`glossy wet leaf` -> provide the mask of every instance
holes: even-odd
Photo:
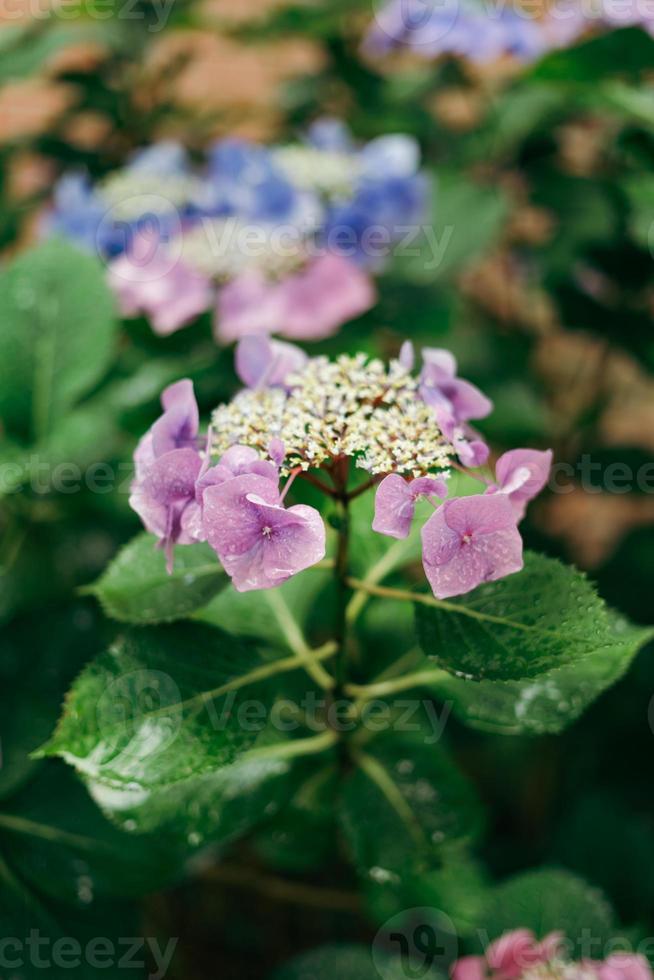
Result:
[[[499,581],[485,584],[468,594],[448,601],[446,608],[416,604],[416,620],[419,642],[430,660],[452,673],[475,679],[516,680],[535,676],[603,651],[608,653],[616,643],[613,628],[606,607],[591,584],[583,574],[557,560],[533,553],[526,553],[524,570]]]
[[[142,533],[125,546],[111,563],[99,581],[89,589],[99,600],[107,615],[119,621],[137,624],[157,624],[185,618],[194,611],[206,605],[227,583],[228,579],[211,548],[205,543],[176,547],[173,573],[167,573],[165,556],[152,534]]]
[[[0,415],[9,429],[34,440],[45,438],[76,401],[96,383],[109,366],[117,327],[114,317],[114,304],[99,262],[62,241],[50,240],[14,260],[2,273],[0,280],[0,317],[3,327],[0,337]]]
[[[574,722],[597,697],[621,678],[642,646],[654,636],[654,630],[634,627],[616,614],[611,614],[613,644],[574,663],[561,666],[529,680],[517,681],[469,681],[451,677],[436,684],[437,694],[452,702],[455,714],[470,726],[481,730],[503,734],[557,734]]]
[[[425,731],[410,733],[417,720],[414,713],[409,721],[406,714],[402,722],[398,719],[396,730],[386,732],[363,746],[355,757],[357,768],[347,779],[343,789],[341,821],[353,861],[360,871],[375,881],[382,882],[419,870],[423,871],[436,866],[444,847],[475,836],[480,826],[480,809],[474,791],[435,735],[426,735]]]
[[[213,694],[265,663],[255,646],[202,625],[177,624],[167,627],[134,630],[115,641],[111,648],[88,665],[71,688],[60,723],[43,753],[61,756],[73,764],[85,777],[110,790],[132,791],[137,799],[157,786],[172,784],[184,778],[231,763],[257,736],[242,729],[232,710],[235,698],[228,693]]]

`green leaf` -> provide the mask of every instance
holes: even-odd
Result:
[[[333,581],[333,572],[321,569],[310,569],[301,574],[294,576],[277,589],[239,593],[230,584],[204,608],[195,615],[195,619],[220,628],[236,636],[253,637],[282,649],[293,649],[298,629],[307,639],[311,638],[314,617],[324,609],[324,598]]]
[[[393,266],[394,271],[416,282],[430,282],[455,275],[494,245],[502,233],[508,214],[508,204],[503,192],[496,187],[486,186],[473,182],[459,171],[440,171],[434,181],[432,217],[421,241],[410,246],[420,254],[412,255],[397,253]],[[474,221],[469,220],[472,213]]]
[[[452,702],[455,714],[473,728],[501,734],[557,734],[576,720],[597,697],[621,678],[642,646],[654,636],[654,629],[636,628],[615,613],[610,615],[613,644],[574,663],[556,668],[527,681],[489,681],[473,682],[451,677],[437,684],[438,693]]]
[[[476,836],[480,825],[479,805],[472,788],[434,735],[410,734],[389,730],[356,753],[357,768],[347,780],[344,788],[341,813],[341,822],[355,864],[361,872],[376,882],[436,866],[445,846]],[[417,725],[414,717],[409,724]]]
[[[110,362],[117,325],[114,319],[113,302],[100,264],[95,258],[80,252],[64,241],[50,240],[14,260],[0,275],[0,320],[3,326],[0,336],[0,416],[10,431],[38,440],[45,438],[81,396],[88,392],[104,373]]]
[[[298,785],[293,795],[275,818],[257,833],[254,843],[257,853],[269,864],[284,871],[299,873],[315,870],[324,867],[332,861],[336,846],[336,814],[335,807],[339,775],[337,767],[330,763],[319,768],[312,766]]]
[[[141,533],[122,549],[99,580],[88,591],[97,597],[107,615],[119,621],[135,624],[153,624],[171,622],[183,618],[206,605],[227,583],[227,577],[210,547],[205,543],[176,547],[173,573],[169,574],[166,569],[166,557],[151,534]]]
[[[519,926],[533,930],[538,938],[544,937],[548,932],[560,930],[574,945],[570,959],[598,957],[616,925],[612,909],[601,892],[567,871],[555,869],[544,869],[518,875],[499,885],[489,897],[488,904],[481,919],[491,939]]]
[[[654,242],[654,177],[650,174],[640,174],[631,177],[621,183],[621,187],[627,196],[631,208],[630,227],[633,235],[637,242],[645,248],[650,248]]]
[[[72,606],[36,616],[25,616],[2,630],[0,644],[0,801],[14,793],[34,771],[39,764],[28,757],[49,735],[55,723],[66,690],[81,667],[99,647],[96,618],[78,602]],[[25,651],[30,651],[29,670],[25,663]]]
[[[372,950],[368,946],[349,944],[333,944],[302,954],[272,974],[271,980],[351,980],[404,980],[412,974],[406,972],[404,961],[398,956],[391,955],[382,950]],[[420,976],[428,980],[438,975],[430,969],[428,972],[420,972]]]
[[[654,40],[640,28],[629,27],[621,30],[613,30],[572,47],[550,53],[534,67],[529,78],[540,81],[544,80],[561,82],[569,86],[575,82],[594,83],[607,76],[621,75],[638,78],[642,72],[649,71],[654,60]]]
[[[277,811],[274,784],[290,773],[288,758],[328,747],[332,736],[306,746],[302,740],[277,731],[270,714],[275,701],[276,675],[300,667],[300,661],[293,657],[275,661],[263,657],[255,644],[202,624],[180,623],[169,626],[142,628],[128,633],[84,670],[69,693],[64,713],[50,742],[42,749],[43,754],[61,756],[81,773],[97,803],[129,830],[148,831],[163,827],[195,847],[207,840],[227,839]]]
[[[416,605],[416,622],[419,640],[423,650],[430,660],[452,673],[473,679],[514,680],[532,677],[614,647],[615,637],[607,609],[591,584],[582,573],[553,559],[539,554],[526,553],[524,571],[496,582],[484,584],[468,595],[443,602]]]
[[[69,769],[50,763],[18,794],[4,803],[0,811],[0,851],[6,855],[16,874],[34,890],[55,900],[82,907],[98,896],[135,897],[160,888],[171,881],[181,870],[183,852],[171,848],[171,842],[160,835],[130,836],[117,829],[104,817],[83,786]]]
[[[65,711],[54,734],[43,750],[44,754],[62,756],[96,784],[112,789],[133,790],[137,798],[156,787],[168,785],[193,775],[227,765],[257,738],[240,726],[233,710],[220,717],[227,693],[214,694],[265,663],[254,646],[202,625],[176,624],[172,626],[130,631],[84,669],[67,697]]]

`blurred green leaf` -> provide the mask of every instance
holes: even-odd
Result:
[[[393,262],[393,272],[419,284],[455,275],[492,247],[501,236],[508,214],[508,203],[504,194],[499,188],[474,183],[460,171],[439,170],[434,180],[431,217],[427,222],[419,240],[398,251]]]
[[[536,64],[529,77],[535,81],[551,80],[567,84],[596,82],[606,76],[619,75],[635,78],[650,70],[654,60],[654,39],[638,27],[628,27],[620,30],[613,30],[569,48],[553,51]]]
[[[117,326],[114,319],[113,300],[104,280],[103,270],[96,259],[78,251],[65,241],[49,240],[14,260],[0,275],[0,317],[3,327],[0,337],[0,416],[8,428],[37,441],[46,437],[80,397],[98,381],[110,363]]]
[[[414,872],[428,870],[437,864],[444,849],[454,842],[473,838],[480,829],[480,808],[474,792],[436,737],[426,737],[425,733],[389,730],[355,752],[356,769],[346,780],[343,790],[341,822],[354,863],[362,874],[380,882]]]
[[[376,950],[373,957],[370,947],[344,944],[333,944],[301,955],[279,969],[272,975],[271,980],[340,980],[381,980],[406,980],[408,975],[405,963],[399,956],[393,956],[381,950]],[[419,974],[427,980],[431,980],[437,974],[430,969]]]
[[[540,938],[553,931],[561,931],[573,944],[571,958],[601,958],[605,943],[611,939],[611,934],[616,925],[611,907],[601,892],[566,870],[544,869],[518,875],[500,884],[490,896],[482,920],[491,940],[518,927],[530,929]]]

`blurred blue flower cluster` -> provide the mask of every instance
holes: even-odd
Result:
[[[321,119],[312,126],[301,143],[266,146],[228,137],[211,145],[203,165],[195,167],[182,146],[166,140],[136,153],[124,168],[93,184],[84,173],[65,174],[55,186],[52,207],[45,222],[47,232],[62,235],[109,260],[128,250],[135,234],[146,229],[169,242],[205,220],[233,218],[269,229],[282,225],[297,228],[297,240],[340,254],[370,269],[380,265],[380,255],[425,215],[429,185],[421,172],[418,142],[406,135],[386,135],[359,147],[339,120]],[[375,238],[370,248],[366,237]]]

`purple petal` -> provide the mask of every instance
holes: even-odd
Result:
[[[526,509],[526,504],[541,492],[548,480],[552,462],[553,454],[551,450],[541,451],[526,449],[508,451],[498,459],[496,466],[496,478],[499,491],[507,494],[519,520],[523,517]]]
[[[425,367],[436,370],[441,379],[448,378],[455,378],[457,370],[457,363],[456,359],[452,353],[446,349],[436,348],[422,348],[422,355]]]
[[[467,593],[482,583],[499,579],[518,571],[523,567],[522,552],[522,540],[516,525],[516,519],[508,499],[499,495],[487,496],[481,495],[447,501],[436,510],[422,529],[423,563],[426,575],[435,596],[442,599]]]
[[[325,529],[319,513],[312,508],[301,505],[285,510],[280,504],[277,489],[271,481],[256,475],[248,475],[235,478],[220,486],[208,488],[204,494],[204,523],[206,538],[217,553],[226,571],[232,578],[234,587],[239,591],[274,587],[298,572],[322,559],[325,551]]]
[[[444,481],[429,477],[419,478],[410,482],[398,474],[390,474],[380,483],[375,496],[375,514],[372,527],[376,532],[400,539],[406,538],[410,532],[417,500],[421,496],[436,496],[442,498],[447,497],[447,488]]]
[[[286,379],[289,375],[301,370],[308,360],[307,355],[295,345],[271,339],[265,336],[248,336],[240,340],[236,348],[235,359],[236,373],[247,387],[254,389],[262,387],[285,387]]]
[[[167,387],[162,394],[161,401],[164,413],[151,427],[152,448],[156,458],[173,449],[195,447],[199,428],[199,412],[193,389],[192,381],[185,379]]]
[[[411,372],[413,369],[415,361],[415,352],[412,342],[407,340],[402,343],[398,359],[400,364],[406,371]]]

